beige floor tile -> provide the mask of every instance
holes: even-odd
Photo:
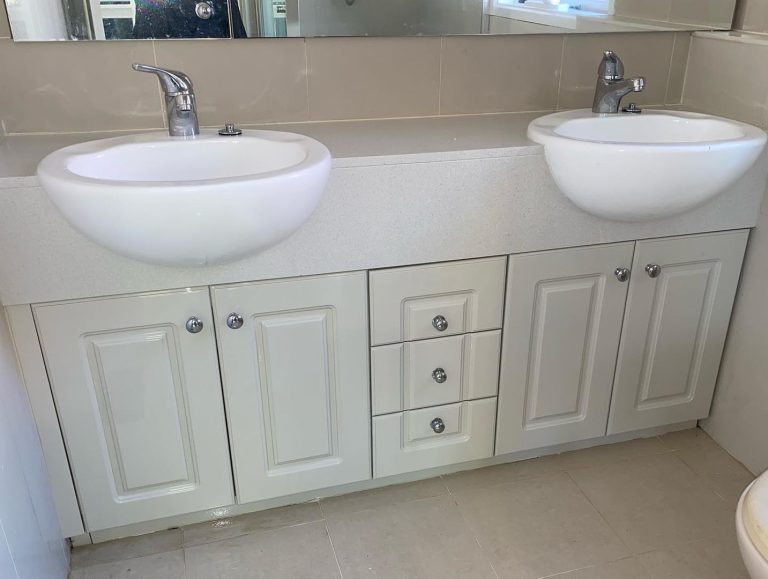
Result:
[[[439,477],[410,483],[384,487],[321,500],[322,513],[327,517],[331,517],[383,506],[445,495],[448,491],[443,481]]]
[[[231,538],[259,531],[274,529],[321,520],[323,517],[317,502],[312,502],[266,510],[230,518],[221,519],[182,527],[183,537],[183,543],[185,547]]]
[[[71,556],[71,568],[76,569],[84,567],[124,560],[172,551],[180,549],[182,545],[182,537],[180,528],[165,531],[80,547],[73,549]]]
[[[485,468],[464,471],[444,476],[445,483],[451,492],[459,492],[470,489],[491,487],[559,471],[561,470],[557,464],[546,457],[542,459],[533,459],[504,464]]]
[[[730,505],[735,508],[743,491],[752,481],[755,477],[746,468],[724,450],[701,429],[694,429],[675,433],[671,433],[662,437],[662,442],[677,451],[679,457],[695,472],[702,477],[707,484],[712,489]]]
[[[639,458],[603,467],[576,469],[569,472],[578,485],[626,544],[636,553],[662,549],[681,542],[726,536],[733,529],[732,510],[674,453]]]
[[[460,509],[501,578],[537,578],[626,557],[629,552],[566,473],[555,473],[535,478],[522,480],[505,485],[466,491],[455,495]]]
[[[236,578],[261,579],[323,579],[340,577],[331,544],[329,540],[324,522],[315,522],[271,531],[265,531],[213,543],[185,548],[187,579],[232,579]]]
[[[750,579],[743,565],[734,534],[733,540],[710,540],[698,541],[680,545],[668,550],[656,551],[637,556],[638,560],[642,563],[647,572],[648,577],[654,579]]]
[[[108,563],[99,564],[71,571],[70,579],[185,579],[185,567],[183,550],[174,551]]]
[[[556,466],[562,470],[610,465],[614,463],[639,457],[666,453],[670,451],[657,437],[650,437],[612,444],[597,446],[585,449],[563,453],[542,458],[542,460]]]
[[[641,562],[632,556],[628,558],[597,565],[552,576],[546,579],[653,579],[647,573]]]
[[[344,578],[356,579],[366,577],[401,579],[431,578],[458,579],[493,578],[494,574],[450,496],[443,496],[337,516],[328,520],[328,527]]]

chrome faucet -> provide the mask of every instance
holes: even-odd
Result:
[[[612,51],[605,51],[598,72],[598,76],[592,111],[596,113],[607,114],[618,114],[622,97],[632,92],[642,92],[645,87],[645,77],[638,77],[630,79],[623,79],[624,67],[620,58]]]
[[[164,92],[168,122],[168,128],[170,136],[188,137],[200,134],[196,108],[195,96],[191,79],[185,73],[142,64],[132,64],[133,69],[139,72],[151,73],[157,75]]]

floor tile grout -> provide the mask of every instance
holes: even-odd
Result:
[[[472,537],[480,551],[481,554],[490,567],[496,579],[500,579],[501,578],[496,570],[492,560],[483,547],[476,533],[469,522],[466,518],[460,506],[459,501],[445,481],[443,482],[448,492],[448,496],[451,498],[460,517],[469,533]],[[442,474],[440,478],[444,478]]]
[[[343,573],[336,550],[330,530],[328,526],[328,521],[325,519],[324,524],[328,538],[334,557],[339,573],[340,579],[343,579]]]

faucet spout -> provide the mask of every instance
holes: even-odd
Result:
[[[623,79],[623,64],[617,55],[611,51],[607,51],[600,66],[592,109],[594,113],[605,114],[618,114],[622,99],[628,94],[634,92],[642,92],[645,87],[645,77],[638,77],[627,79]]]
[[[199,128],[193,84],[190,78],[182,72],[141,64],[133,64],[132,68],[137,71],[155,74],[158,78],[164,93],[168,123],[169,135],[187,137],[199,135]]]

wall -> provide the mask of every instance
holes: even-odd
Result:
[[[663,22],[670,22],[716,29],[730,29],[733,16],[735,0],[729,2],[706,0],[615,0],[615,12],[617,16],[646,19]]]
[[[768,308],[764,299],[768,282],[768,205],[764,202],[758,227],[752,233],[710,418],[701,424],[718,442],[757,475],[768,468],[768,329]],[[768,69],[763,65],[768,59],[768,37],[722,33],[696,33],[692,42],[683,100],[686,106],[734,118],[768,129]],[[744,28],[768,30],[768,4],[762,0],[749,0],[740,4],[737,21]]]
[[[231,120],[242,124],[529,111],[539,111],[590,106],[601,51],[608,48],[619,51],[629,72],[647,75],[647,90],[635,100],[647,104],[679,103],[690,36],[686,33],[655,33],[602,35],[478,36],[387,38],[348,38],[164,41],[136,41],[44,43],[12,43],[7,26],[0,34],[0,77],[4,78],[0,98],[0,118],[7,133],[59,132],[162,128],[164,121],[158,83],[154,78],[131,71],[131,62],[149,62],[188,71],[196,85],[201,123],[212,127]]]
[[[38,437],[18,370],[14,352],[6,321],[0,308],[0,576],[4,579],[53,579],[67,577],[68,555],[59,530],[58,520],[52,502]]]

